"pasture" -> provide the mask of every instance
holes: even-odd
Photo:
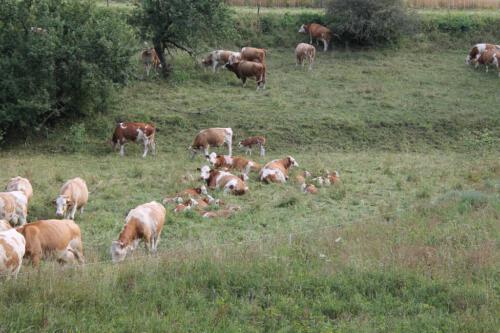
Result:
[[[432,43],[395,49],[319,52],[314,70],[295,68],[292,49],[269,49],[267,90],[256,92],[253,80],[244,89],[232,72],[203,70],[189,57],[177,54],[170,82],[144,77],[138,64],[137,80],[115,94],[112,113],[78,121],[71,126],[57,126],[44,134],[44,140],[29,138],[25,143],[1,151],[0,184],[17,174],[31,179],[35,193],[28,220],[54,217],[55,208],[50,204],[64,181],[78,175],[87,181],[91,195],[85,214],[75,220],[82,228],[87,266],[63,269],[52,263],[43,263],[40,274],[24,265],[18,279],[2,282],[0,289],[0,331],[214,331],[357,331],[429,331],[494,332],[498,326],[498,249],[500,209],[500,174],[499,127],[500,80],[494,72],[475,71],[463,64],[468,47],[439,50]],[[128,210],[142,203],[157,200],[199,183],[181,183],[184,174],[198,175],[195,169],[205,163],[200,156],[191,161],[186,149],[199,129],[218,126],[233,127],[235,143],[249,135],[265,134],[269,143],[265,159],[253,156],[258,163],[292,154],[302,169],[317,174],[325,169],[340,171],[341,185],[322,188],[317,196],[301,194],[298,184],[264,185],[251,175],[250,192],[242,197],[224,197],[215,191],[214,196],[242,207],[233,218],[205,220],[190,212],[175,216],[170,205],[157,257],[148,259],[142,249],[121,265],[110,264],[109,245],[118,235]],[[158,156],[141,159],[141,147],[128,144],[123,159],[106,144],[116,120],[151,121],[157,125]],[[234,146],[235,155],[243,152]]]

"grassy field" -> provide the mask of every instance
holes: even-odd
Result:
[[[313,72],[295,67],[292,50],[269,49],[267,90],[257,93],[251,80],[244,89],[233,74],[223,71],[214,75],[179,53],[170,82],[143,78],[138,65],[138,80],[116,94],[111,113],[47,131],[44,140],[36,139],[0,152],[0,184],[16,174],[32,179],[35,195],[30,211],[30,220],[53,217],[55,210],[50,203],[65,180],[78,175],[86,180],[92,193],[87,211],[76,219],[82,229],[87,266],[63,269],[52,263],[44,263],[39,274],[26,265],[17,280],[4,281],[0,287],[0,331],[68,331],[317,332],[371,332],[375,331],[428,332],[496,332],[498,327],[500,183],[499,117],[500,81],[496,75],[463,66],[467,45],[437,49],[435,45],[425,43],[411,47],[373,51],[337,51],[319,55]],[[204,220],[191,213],[176,215],[169,210],[158,257],[146,258],[142,249],[123,264],[111,266],[108,246],[117,236],[129,209],[197,184],[180,181],[185,174],[197,175],[195,169],[205,162],[200,158],[190,161],[186,149],[197,130],[211,126],[232,126],[236,141],[251,134],[265,134],[269,140],[268,157],[255,159],[260,162],[292,154],[301,167],[316,174],[325,169],[340,171],[343,184],[321,189],[317,196],[302,195],[297,184],[261,185],[253,174],[248,195],[236,198],[213,194],[229,203],[241,205],[242,210],[230,219]],[[127,157],[121,158],[107,146],[115,120],[154,121],[158,126],[159,156],[141,159],[139,146],[127,146]]]

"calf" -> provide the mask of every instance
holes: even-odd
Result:
[[[209,153],[208,149],[211,147],[218,147],[226,144],[228,148],[228,155],[231,156],[232,154],[232,138],[233,132],[231,128],[209,128],[199,132],[194,139],[192,145],[188,148],[191,152],[191,158],[193,159],[196,154],[197,153],[203,150],[205,158],[209,158]]]
[[[88,201],[88,190],[86,184],[84,180],[78,177],[76,177],[67,181],[61,188],[59,195],[54,201],[56,205],[56,215],[59,217],[65,216],[63,217],[67,219],[70,218],[74,220],[76,211],[79,207],[80,211],[80,214],[83,214],[84,208]]]
[[[324,45],[324,51],[326,52],[332,36],[332,32],[327,28],[319,24],[315,23],[311,23],[309,24],[303,24],[300,28],[298,32],[300,33],[304,33],[309,34],[310,40],[310,44],[312,44],[312,41],[314,37],[314,39],[322,41]]]
[[[307,171],[303,171],[303,172],[295,176],[295,180],[299,185],[305,184],[307,178],[311,177],[311,173]]]
[[[26,242],[24,237],[14,229],[4,231],[0,231],[0,277],[5,276],[9,277],[11,276],[16,277],[22,265],[22,259],[25,253],[25,248]]]
[[[206,58],[202,59],[201,63],[205,66],[212,66],[213,72],[215,73],[218,67],[224,67],[229,61],[232,56],[235,57],[238,52],[235,52],[223,50],[215,50],[210,53]]]
[[[303,183],[301,186],[302,191],[307,194],[317,194],[318,192],[318,191],[317,187],[313,184],[307,184]]]
[[[265,147],[266,141],[265,137],[261,136],[253,136],[239,142],[239,147],[243,148],[244,149],[246,154],[252,154],[252,147],[255,146],[259,147],[260,152],[260,156],[265,156]]]
[[[231,64],[230,63],[226,64],[226,68],[233,72],[238,78],[242,80],[243,86],[245,85],[247,78],[252,77],[256,79],[257,86],[257,90],[261,89],[265,89],[266,77],[266,69],[265,64],[256,62],[241,60],[243,61],[237,61]]]
[[[32,198],[33,194],[33,190],[31,184],[28,179],[24,178],[18,176],[11,179],[9,181],[5,188],[7,192],[14,191],[21,191],[25,194],[28,201]]]
[[[148,76],[151,69],[152,68],[157,69],[162,67],[160,60],[154,48],[146,48],[141,54],[141,59],[144,65],[146,74]]]
[[[309,63],[309,70],[311,70],[315,59],[316,51],[315,47],[309,44],[305,43],[301,43],[299,44],[298,44],[295,50],[296,64],[297,67],[300,63],[300,65],[304,66],[305,60],[307,59]]]
[[[76,259],[80,264],[84,264],[84,259],[82,247],[81,232],[79,226],[74,221],[65,219],[66,220],[42,220],[27,224],[16,228],[17,232],[23,235],[26,241],[26,246],[25,257],[31,259],[33,267],[38,267],[42,258],[46,259],[51,257],[56,259],[59,263],[74,263]]]
[[[288,180],[288,176],[289,170],[294,166],[298,166],[298,164],[294,158],[290,156],[282,159],[276,160],[269,162],[261,169],[260,174],[260,180],[264,182],[269,183],[273,182],[275,183],[279,182],[284,183]]]
[[[155,137],[156,129],[154,125],[146,123],[136,122],[122,122],[117,124],[112,138],[112,145],[114,150],[118,144],[120,147],[120,155],[124,157],[124,147],[127,141],[136,142],[142,142],[144,146],[144,152],[142,157],[145,158],[150,148],[151,148],[153,155],[156,155],[156,150]]]
[[[230,193],[236,195],[241,195],[245,194],[249,190],[242,178],[240,178],[228,172],[215,170],[211,170],[209,166],[203,166],[201,169],[201,179],[205,180],[209,188],[216,189],[224,189],[224,194]]]
[[[12,222],[14,225],[19,223],[21,225],[25,224],[27,220],[27,209],[28,203],[27,198],[24,192],[18,191],[13,191],[9,192],[0,192],[0,219],[4,219],[9,222]]]
[[[202,187],[194,188],[189,188],[180,192],[177,193],[173,196],[164,198],[163,203],[164,204],[175,202],[179,203],[183,201],[186,197],[189,198],[197,198],[202,196],[203,195],[209,195],[205,186],[200,186]]]
[[[476,68],[480,65],[478,61],[480,57],[485,51],[489,50],[493,51],[498,50],[500,50],[500,45],[497,45],[485,43],[478,43],[480,44],[476,44],[470,49],[468,54],[465,60],[465,64],[469,65],[470,64],[474,64]]]
[[[130,211],[125,220],[125,225],[122,230],[117,241],[113,241],[111,247],[111,253],[113,264],[124,260],[127,254],[135,250],[141,239],[144,242],[146,250],[152,253],[156,253],[166,215],[166,210],[160,203],[153,201],[148,203],[140,205]]]
[[[215,169],[224,168],[234,169],[238,170],[247,176],[252,170],[257,171],[261,168],[258,164],[245,158],[241,157],[233,157],[225,155],[218,155],[214,152],[212,152],[209,157],[209,161]]]

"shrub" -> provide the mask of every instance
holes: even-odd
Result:
[[[124,20],[110,12],[98,9],[93,2],[80,0],[49,0],[29,1],[5,0],[0,7],[0,101],[0,125],[8,134],[13,132],[25,134],[34,127],[40,128],[58,116],[83,115],[106,110],[110,89],[113,83],[125,83],[128,77],[129,63],[132,52],[133,34]]]
[[[410,16],[406,7],[402,0],[331,0],[327,5],[327,17],[331,24],[332,31],[336,34],[341,41],[361,45],[373,45],[397,42],[402,36],[412,31],[416,25],[414,19]]]

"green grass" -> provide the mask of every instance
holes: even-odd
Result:
[[[495,332],[498,326],[500,183],[499,118],[500,81],[496,75],[462,65],[468,45],[443,50],[425,42],[416,46],[394,50],[319,53],[313,72],[295,68],[292,50],[270,49],[268,55],[268,89],[256,93],[253,80],[244,89],[232,73],[205,71],[179,53],[170,82],[152,78],[135,81],[115,95],[111,113],[48,130],[44,135],[0,152],[0,185],[16,174],[30,178],[35,192],[28,219],[54,218],[55,209],[50,203],[65,180],[78,175],[86,180],[91,191],[89,206],[77,220],[82,230],[87,267],[65,269],[46,261],[39,274],[26,265],[17,280],[0,282],[0,331],[87,331],[334,332]],[[197,176],[196,168],[204,163],[200,157],[191,162],[186,150],[197,130],[211,126],[232,126],[236,141],[251,134],[265,134],[269,142],[267,158],[254,157],[259,163],[292,154],[301,167],[317,174],[326,169],[341,171],[342,185],[322,188],[317,196],[302,195],[297,184],[263,185],[252,176],[249,193],[242,197],[225,197],[215,191],[214,196],[243,209],[230,219],[204,220],[193,214],[175,215],[169,205],[158,258],[146,258],[142,248],[122,265],[110,265],[109,246],[121,230],[127,210],[147,201],[158,200],[199,182],[182,183],[185,174]],[[158,157],[142,159],[140,146],[128,145],[123,159],[106,144],[117,119],[154,121],[158,126]]]

